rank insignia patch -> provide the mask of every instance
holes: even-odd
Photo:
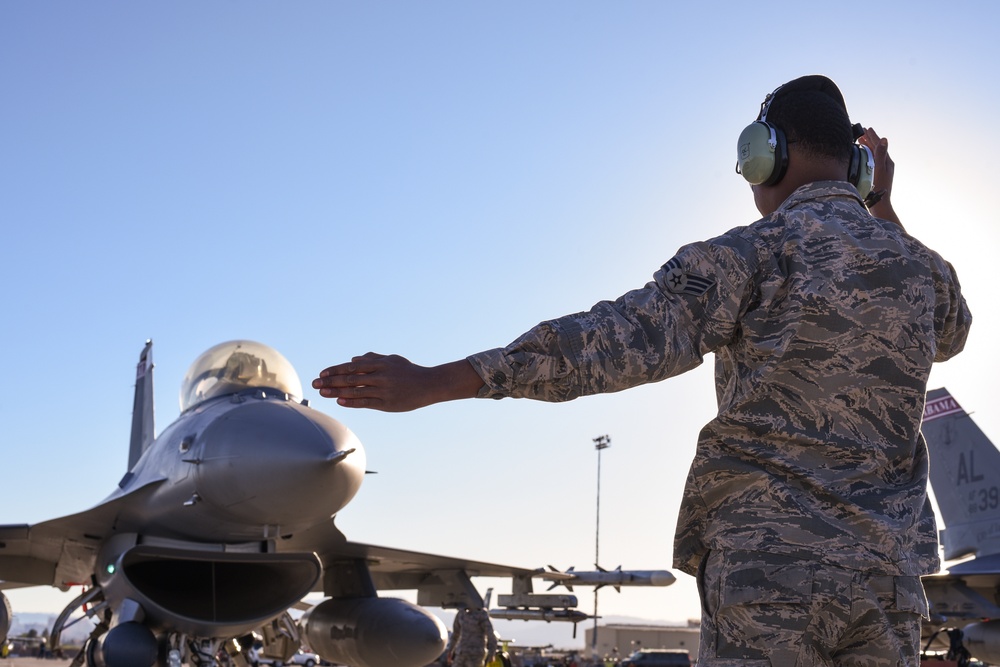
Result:
[[[676,257],[666,263],[663,267],[666,271],[665,282],[667,289],[673,293],[700,296],[716,284],[713,280],[685,271]]]

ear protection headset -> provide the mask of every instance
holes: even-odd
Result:
[[[780,95],[793,92],[817,91],[828,95],[846,111],[846,105],[839,89],[830,79],[816,74],[800,78],[779,87],[764,99],[757,120],[746,127],[739,136],[737,147],[737,170],[750,184],[770,186],[780,182],[788,168],[788,142],[783,131],[767,121],[767,114],[773,101]],[[874,157],[868,147],[853,143],[847,177],[848,181],[857,188],[862,198],[866,198],[872,189],[874,173]],[[860,123],[852,126],[854,141],[865,133]]]

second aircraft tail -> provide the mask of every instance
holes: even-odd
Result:
[[[945,388],[928,391],[923,419],[922,430],[928,446],[930,458],[930,480],[945,526],[941,533],[945,559],[949,560],[973,554],[980,557],[1000,552],[1000,452]]]

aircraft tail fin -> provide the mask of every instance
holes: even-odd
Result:
[[[136,378],[128,468],[130,472],[141,456],[153,441],[154,437],[153,378],[152,341],[148,339],[140,357],[136,371]]]
[[[930,480],[945,526],[941,533],[945,559],[949,560],[973,554],[980,557],[1000,552],[1000,452],[945,388],[928,391],[921,430],[927,442],[930,458]]]

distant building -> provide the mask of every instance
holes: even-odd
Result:
[[[599,625],[597,629],[597,644],[596,649],[599,656],[615,656],[623,658],[642,648],[659,648],[688,650],[693,660],[697,655],[700,643],[700,621],[691,619],[686,626],[677,626],[634,624],[617,624]],[[593,638],[593,627],[585,630],[585,651],[591,647]]]

